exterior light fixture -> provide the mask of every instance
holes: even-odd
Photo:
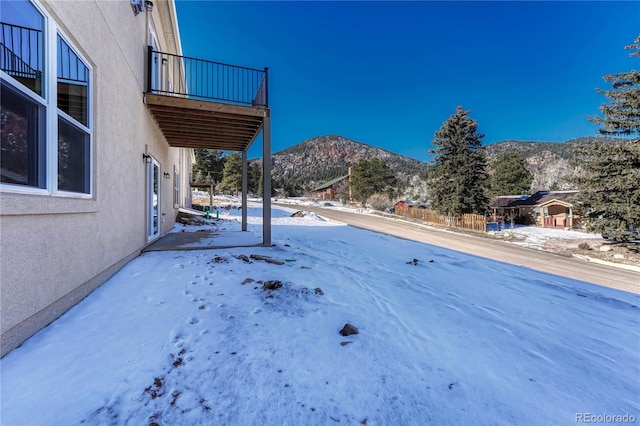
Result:
[[[153,10],[153,2],[149,0],[130,0],[130,2],[134,15],[136,16],[140,13],[145,10],[152,12]]]
[[[166,172],[164,172],[164,174],[163,174],[165,179],[170,179],[171,176],[170,173]]]
[[[145,163],[148,164],[150,164],[152,161],[152,157],[149,155],[145,153],[142,154],[144,164]]]

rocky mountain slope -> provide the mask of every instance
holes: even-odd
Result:
[[[304,190],[309,190],[331,179],[348,174],[348,168],[362,159],[380,158],[393,170],[402,188],[414,187],[418,190],[426,176],[428,165],[423,162],[382,149],[335,135],[327,135],[311,138],[301,143],[284,150],[272,154],[272,175],[275,181],[285,181]]]
[[[272,154],[272,174],[275,182],[285,182],[303,193],[334,178],[348,174],[348,167],[363,159],[376,158],[383,159],[393,171],[401,184],[398,193],[398,198],[409,198],[418,200],[427,198],[427,190],[425,182],[429,167],[427,163],[336,135],[327,135],[311,138],[284,150]],[[562,142],[545,142],[508,140],[484,146],[490,164],[502,151],[512,151],[520,153],[527,160],[527,168],[534,176],[531,192],[546,189],[571,189],[570,181],[575,172],[574,168],[571,164],[572,152],[575,146],[593,142],[597,140],[606,143],[617,143],[614,139],[584,137]]]
[[[534,176],[530,192],[547,189],[556,189],[560,190],[572,188],[571,180],[576,170],[571,164],[573,150],[576,146],[597,141],[605,143],[616,143],[615,139],[588,137],[583,137],[563,142],[549,142],[517,141],[511,140],[500,142],[485,146],[489,163],[493,161],[499,153],[507,151],[518,152],[526,159],[528,169]]]

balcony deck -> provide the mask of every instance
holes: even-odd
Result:
[[[175,147],[229,150],[236,151],[245,151],[251,144],[260,132],[264,119],[270,115],[270,109],[263,107],[253,107],[227,104],[216,102],[147,93],[143,96],[147,107],[156,120],[169,145]]]
[[[157,122],[159,127],[170,146],[176,147],[246,151],[261,131],[265,119],[271,115],[267,104],[268,96],[268,71],[235,66],[154,51],[150,47],[148,55],[148,89],[143,95],[146,106]]]

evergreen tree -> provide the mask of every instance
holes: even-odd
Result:
[[[640,238],[640,139],[614,144],[595,143],[577,147],[574,152],[574,165],[578,168],[578,173],[573,182],[580,191],[578,198],[578,204],[581,208],[587,229],[592,232],[608,234],[615,241],[626,241]]]
[[[372,194],[386,192],[390,194],[393,190],[397,182],[393,172],[389,166],[382,160],[378,158],[366,159],[361,160],[352,166],[350,182],[352,197],[363,204]]]
[[[224,159],[222,155],[222,151],[205,149],[196,149],[194,150],[196,162],[193,166],[193,181],[197,183],[219,183],[222,179],[223,175]]]
[[[219,187],[222,190],[241,191],[242,187],[242,160],[240,154],[236,153],[225,156],[225,158],[222,181],[220,182]]]
[[[633,70],[629,72],[606,75],[604,79],[612,83],[612,89],[607,91],[597,90],[611,100],[609,105],[603,105],[599,108],[605,117],[588,117],[590,121],[601,126],[598,132],[605,135],[632,136],[637,139],[624,140],[617,144],[610,144],[598,142],[583,146],[578,146],[574,151],[574,165],[579,171],[573,182],[581,192],[578,197],[587,229],[593,232],[608,234],[615,241],[626,241],[639,238],[640,229],[640,137],[640,72]],[[632,44],[624,48],[636,50],[629,55],[640,57],[640,36]]]
[[[484,135],[477,133],[477,123],[467,116],[471,111],[464,111],[460,105],[455,112],[441,127],[435,134],[432,144],[437,148],[428,152],[435,156],[429,174],[429,188],[432,208],[442,214],[449,215],[457,215],[465,213],[486,214],[489,201],[486,194],[488,190],[489,180],[487,170],[487,160],[484,150],[480,149],[482,144],[481,140]]]
[[[526,169],[524,157],[518,153],[510,151],[506,151],[499,154],[493,162],[492,165],[494,172],[491,178],[491,195],[520,195],[529,193],[533,179],[533,175]]]
[[[250,162],[248,166],[247,172],[248,174],[247,178],[248,180],[247,184],[249,193],[258,193],[260,186],[260,182],[262,174],[259,164],[255,162]]]
[[[605,117],[593,116],[587,118],[594,123],[601,126],[598,132],[603,135],[611,136],[620,135],[626,136],[640,133],[640,71],[632,70],[628,72],[610,74],[603,77],[606,82],[612,83],[612,90],[607,90],[595,89],[609,99],[609,104],[603,104],[599,109]],[[640,36],[635,39],[635,43],[624,47],[625,49],[636,50],[629,55],[640,57]]]

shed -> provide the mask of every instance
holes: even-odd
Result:
[[[336,197],[336,193],[335,186],[349,177],[348,173],[347,175],[341,176],[328,181],[322,184],[311,190],[315,193],[323,200],[333,201]]]

